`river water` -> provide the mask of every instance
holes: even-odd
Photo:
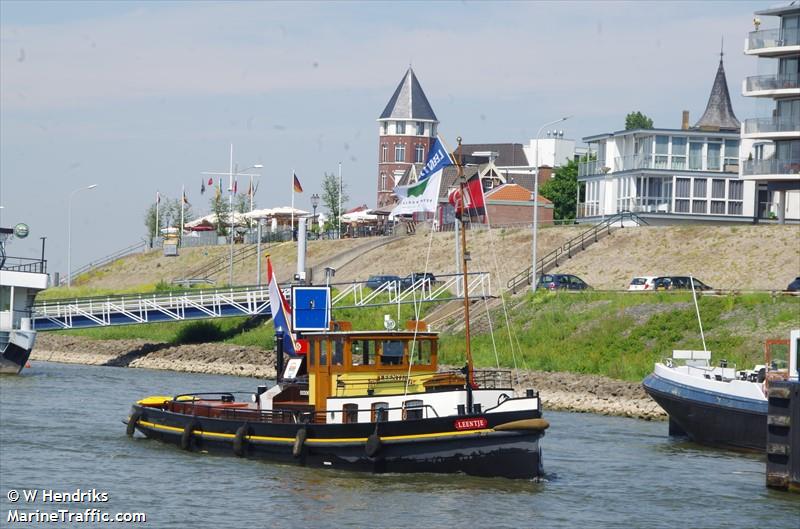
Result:
[[[109,524],[67,522],[45,523],[9,522],[9,512],[83,511],[94,508],[109,513],[146,513],[147,524],[110,524],[164,528],[283,527],[317,528],[336,527],[541,527],[545,528],[618,527],[800,528],[800,495],[768,490],[764,485],[763,457],[709,449],[666,437],[667,423],[584,414],[545,412],[551,424],[542,446],[547,479],[538,483],[444,475],[371,475],[287,466],[235,458],[182,452],[177,448],[141,438],[126,438],[123,421],[132,402],[147,395],[195,391],[253,391],[259,382],[253,379],[147,370],[35,362],[22,376],[0,378],[0,527],[105,527]],[[40,494],[36,500],[11,502],[7,496],[35,489],[39,491],[105,493],[108,501],[44,502]]]

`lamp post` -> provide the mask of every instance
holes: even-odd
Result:
[[[72,200],[75,194],[81,191],[95,189],[97,186],[97,184],[93,184],[88,186],[79,188],[72,191],[69,196],[68,203],[68,262],[67,285],[69,289],[71,286],[71,277],[72,273],[71,262],[71,208]]]
[[[338,206],[338,238],[340,239],[342,238],[341,225],[341,219],[342,213],[341,209],[342,205],[342,192],[343,188],[342,181],[342,164],[340,161],[338,165],[339,181]]]
[[[539,128],[536,135],[535,160],[534,199],[532,237],[532,277],[531,290],[535,293],[537,286],[537,240],[538,218],[538,192],[539,170],[539,152],[540,134],[545,127],[562,122],[570,118],[572,116],[566,116],[559,119],[546,123]]]
[[[320,198],[320,197],[317,193],[313,193],[310,198],[313,210],[313,221],[315,225],[318,225],[316,218],[316,210],[319,204]]]
[[[230,246],[229,269],[229,285],[233,286],[233,253],[234,231],[233,193],[233,181],[234,177],[243,176],[260,176],[259,174],[245,173],[245,171],[256,168],[263,168],[263,164],[256,164],[246,168],[239,172],[237,163],[235,170],[233,160],[233,143],[230,147],[229,170],[227,173],[217,172],[202,172],[202,174],[207,175],[229,176],[229,205],[230,227]]]

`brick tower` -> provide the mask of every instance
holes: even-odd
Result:
[[[379,126],[377,208],[396,202],[396,198],[392,191],[397,182],[412,164],[424,163],[437,132],[438,121],[412,69],[409,67],[388,103],[378,119]]]

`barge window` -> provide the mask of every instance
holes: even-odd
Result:
[[[423,400],[409,400],[404,402],[403,407],[403,420],[423,419]]]
[[[430,365],[432,361],[432,341],[428,340],[418,340],[414,346],[414,358],[412,359],[414,364],[423,365]]]
[[[375,343],[369,340],[355,340],[351,342],[351,347],[352,365],[356,366],[359,365],[375,365],[375,352],[376,350]]]
[[[333,340],[333,346],[331,358],[331,365],[343,365],[344,351],[344,338],[337,338]]]
[[[371,422],[384,422],[388,420],[388,412],[389,404],[386,402],[374,402],[371,407]]]
[[[324,339],[320,341],[320,347],[319,366],[327,366],[328,341]]]
[[[358,404],[343,404],[343,423],[358,423]]]
[[[381,363],[383,365],[398,365],[402,363],[403,356],[404,342],[399,340],[386,340],[382,342]]]

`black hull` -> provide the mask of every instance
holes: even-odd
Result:
[[[0,374],[19,374],[26,364],[31,354],[31,349],[26,349],[18,346],[13,343],[9,342],[4,352],[0,354]]]
[[[766,449],[767,414],[755,411],[717,405],[654,389],[648,382],[649,376],[643,385],[645,390],[667,413],[670,419],[670,434],[683,432],[691,440],[700,444],[717,447],[761,451]]]
[[[459,431],[454,429],[454,421],[468,416],[379,423],[375,439],[375,424],[303,424],[245,423],[222,419],[188,416],[135,405],[130,418],[136,419],[136,429],[148,437],[179,446],[188,450],[260,459],[295,465],[379,473],[463,473],[476,476],[530,479],[543,475],[539,441],[544,434],[544,429],[493,430],[494,426],[509,422],[541,417],[539,412],[509,412],[484,415],[488,422],[487,427],[478,431]],[[248,435],[244,438],[243,429],[247,428]],[[298,441],[298,437],[306,437],[304,442]]]

